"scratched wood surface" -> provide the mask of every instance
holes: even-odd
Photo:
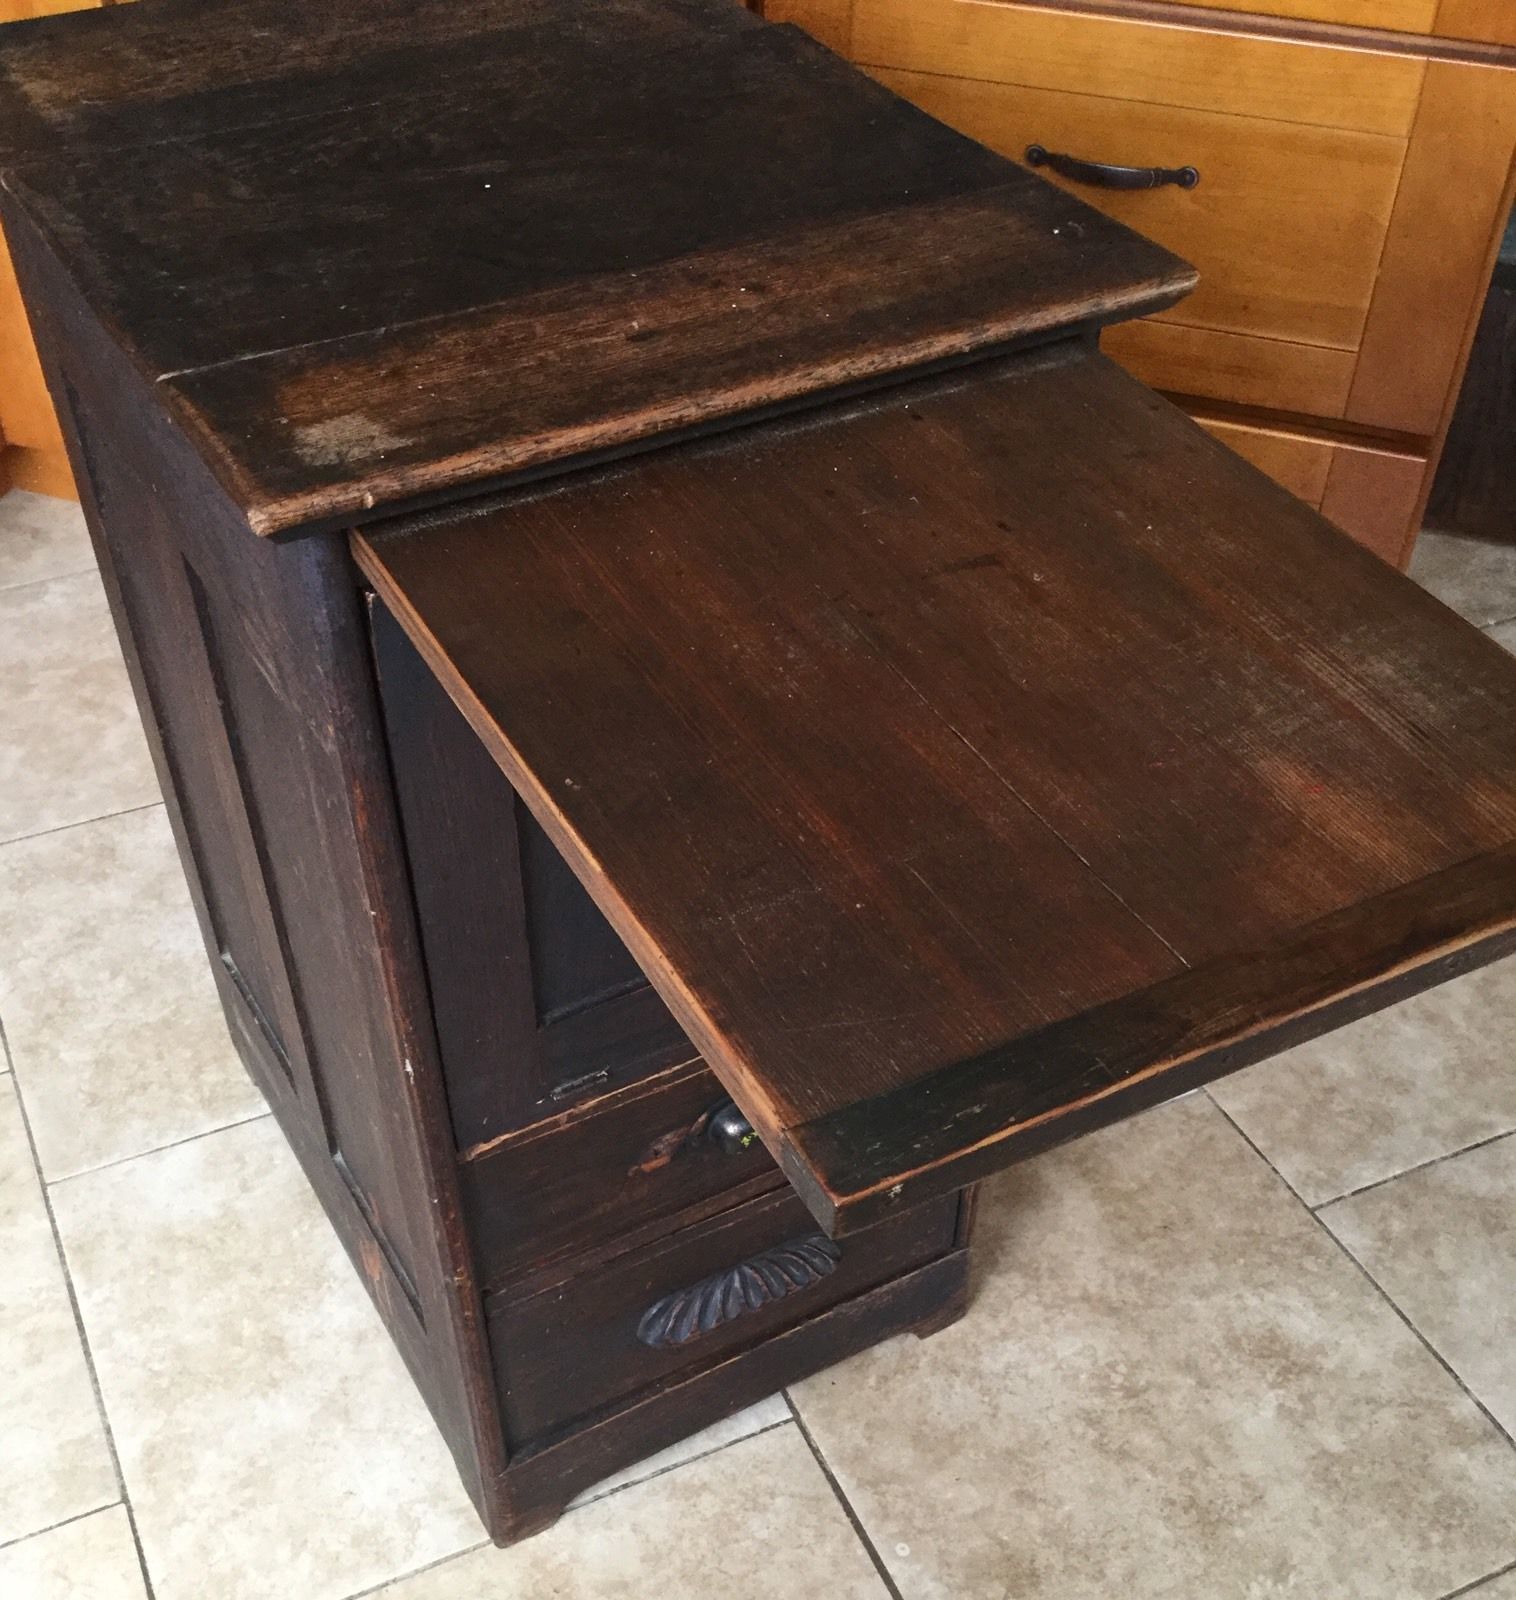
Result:
[[[11,196],[40,227],[259,533],[270,533],[600,451],[1081,323],[1100,323],[1169,305],[1194,283],[1193,273],[1169,254],[908,106],[794,29],[767,25],[729,0],[328,1],[310,6],[172,0],[23,25],[0,57],[0,161]]]
[[[1138,1101],[1230,1069],[1274,1029],[1327,1027],[1333,1004],[1380,1005],[1449,958],[1494,956],[1516,915],[1516,662],[1078,341],[1064,348],[914,385],[805,421],[773,423],[463,514],[425,518],[358,540],[359,560],[700,1047],[830,1227],[877,1219],[891,1190],[919,1200],[1071,1132],[1114,1119]],[[1053,1051],[1017,1047],[1062,1025]]]

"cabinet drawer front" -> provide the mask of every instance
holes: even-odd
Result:
[[[485,1288],[590,1244],[622,1236],[744,1185],[784,1181],[760,1141],[730,1152],[714,1140],[707,1119],[726,1094],[710,1070],[697,1062],[606,1097],[579,1112],[501,1142],[460,1165],[461,1185],[481,1281]]]
[[[1197,419],[1206,430],[1392,565],[1403,566],[1408,559],[1418,522],[1429,463],[1423,457],[1321,439],[1283,429],[1203,417]]]
[[[786,1187],[611,1263],[604,1268],[517,1302],[504,1293],[488,1306],[491,1338],[510,1439],[518,1447],[573,1419],[781,1331],[953,1249],[959,1204],[957,1194],[930,1202],[838,1245],[823,1239],[802,1201]]]
[[[1200,423],[1207,431],[1301,500],[1318,509],[1325,494],[1335,449],[1331,442],[1263,427],[1223,420],[1199,418]]]
[[[1199,170],[1200,182],[1191,190],[1172,185],[1133,192],[1104,189],[1052,177],[1080,197],[1162,243],[1199,267],[1200,285],[1158,321],[1281,344],[1273,365],[1300,369],[1299,384],[1310,383],[1319,348],[1338,353],[1337,392],[1325,397],[1345,404],[1346,375],[1367,319],[1405,155],[1404,138],[1152,104],[1055,89],[885,70],[876,74],[886,85],[948,124],[1018,160],[1034,144],[1101,163]],[[1293,362],[1291,346],[1308,346]]]
[[[1417,59],[1133,20],[1086,16],[979,0],[856,0],[851,55],[863,67],[906,70],[1163,106],[1407,137],[1415,115],[1425,65]]]

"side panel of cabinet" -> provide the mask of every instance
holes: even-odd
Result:
[[[12,486],[65,497],[74,497],[75,490],[62,436],[40,368],[30,328],[4,238],[0,234],[0,492]],[[0,0],[0,24],[98,6],[103,0]]]
[[[503,1450],[468,1254],[376,703],[357,578],[340,534],[281,545],[254,537],[149,396],[141,378],[80,304],[70,282],[28,229],[10,236],[41,352],[231,1032],[431,1406],[473,1495],[487,1516]]]

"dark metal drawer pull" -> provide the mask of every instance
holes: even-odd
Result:
[[[1025,160],[1033,167],[1047,166],[1069,180],[1109,189],[1124,190],[1140,190],[1172,185],[1187,189],[1193,189],[1200,181],[1199,171],[1191,165],[1179,168],[1137,167],[1093,162],[1063,153],[1051,152],[1036,143],[1026,147]]]
[[[650,1174],[666,1167],[677,1158],[712,1145],[726,1155],[742,1155],[758,1143],[758,1136],[751,1124],[730,1098],[725,1098],[705,1112],[691,1124],[666,1131],[645,1148],[629,1171],[631,1177]]]
[[[841,1257],[841,1247],[818,1232],[765,1250],[745,1261],[657,1300],[643,1314],[637,1326],[637,1339],[655,1349],[681,1346],[744,1315],[809,1287],[833,1273]]]
[[[758,1137],[752,1125],[732,1100],[726,1099],[709,1113],[706,1137],[722,1151],[730,1155],[742,1154],[757,1142]]]

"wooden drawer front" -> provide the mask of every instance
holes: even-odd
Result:
[[[1425,66],[1413,57],[1382,55],[1132,20],[1086,16],[980,0],[856,0],[851,54],[864,67],[900,69],[1140,103],[1407,137],[1415,114]]]
[[[741,1186],[784,1181],[760,1141],[734,1153],[724,1150],[710,1137],[707,1115],[726,1098],[720,1083],[704,1066],[696,1062],[599,1100],[587,1108],[504,1141],[460,1166],[463,1197],[481,1281],[486,1288],[590,1244],[626,1235]]]
[[[509,1435],[517,1446],[575,1418],[767,1337],[947,1252],[954,1246],[959,1197],[935,1200],[838,1245],[825,1241],[802,1202],[788,1187],[664,1239],[603,1269],[518,1301],[501,1294],[489,1307],[490,1331]],[[659,1330],[677,1326],[660,1341]]]
[[[1198,420],[1207,431],[1301,500],[1318,509],[1325,493],[1335,448],[1331,442],[1287,432],[1229,421],[1202,418]]]
[[[1248,357],[1266,340],[1263,360],[1282,375],[1277,381],[1315,414],[1340,414],[1347,401],[1356,350],[1364,331],[1407,147],[1401,137],[1115,99],[1021,84],[1002,84],[883,69],[880,80],[933,115],[1011,157],[1021,159],[1031,144],[1101,162],[1134,166],[1195,167],[1202,177],[1194,190],[1171,186],[1133,192],[1105,190],[1058,179],[1066,188],[1192,261],[1201,271],[1197,291],[1154,320],[1211,336],[1191,343],[1190,364],[1170,377],[1161,348],[1151,349],[1142,377],[1168,389],[1236,399],[1226,344],[1244,337]]]
[[[1394,566],[1405,566],[1417,529],[1428,464],[1422,457],[1333,442],[1284,430],[1217,419],[1199,418],[1206,430]]]

